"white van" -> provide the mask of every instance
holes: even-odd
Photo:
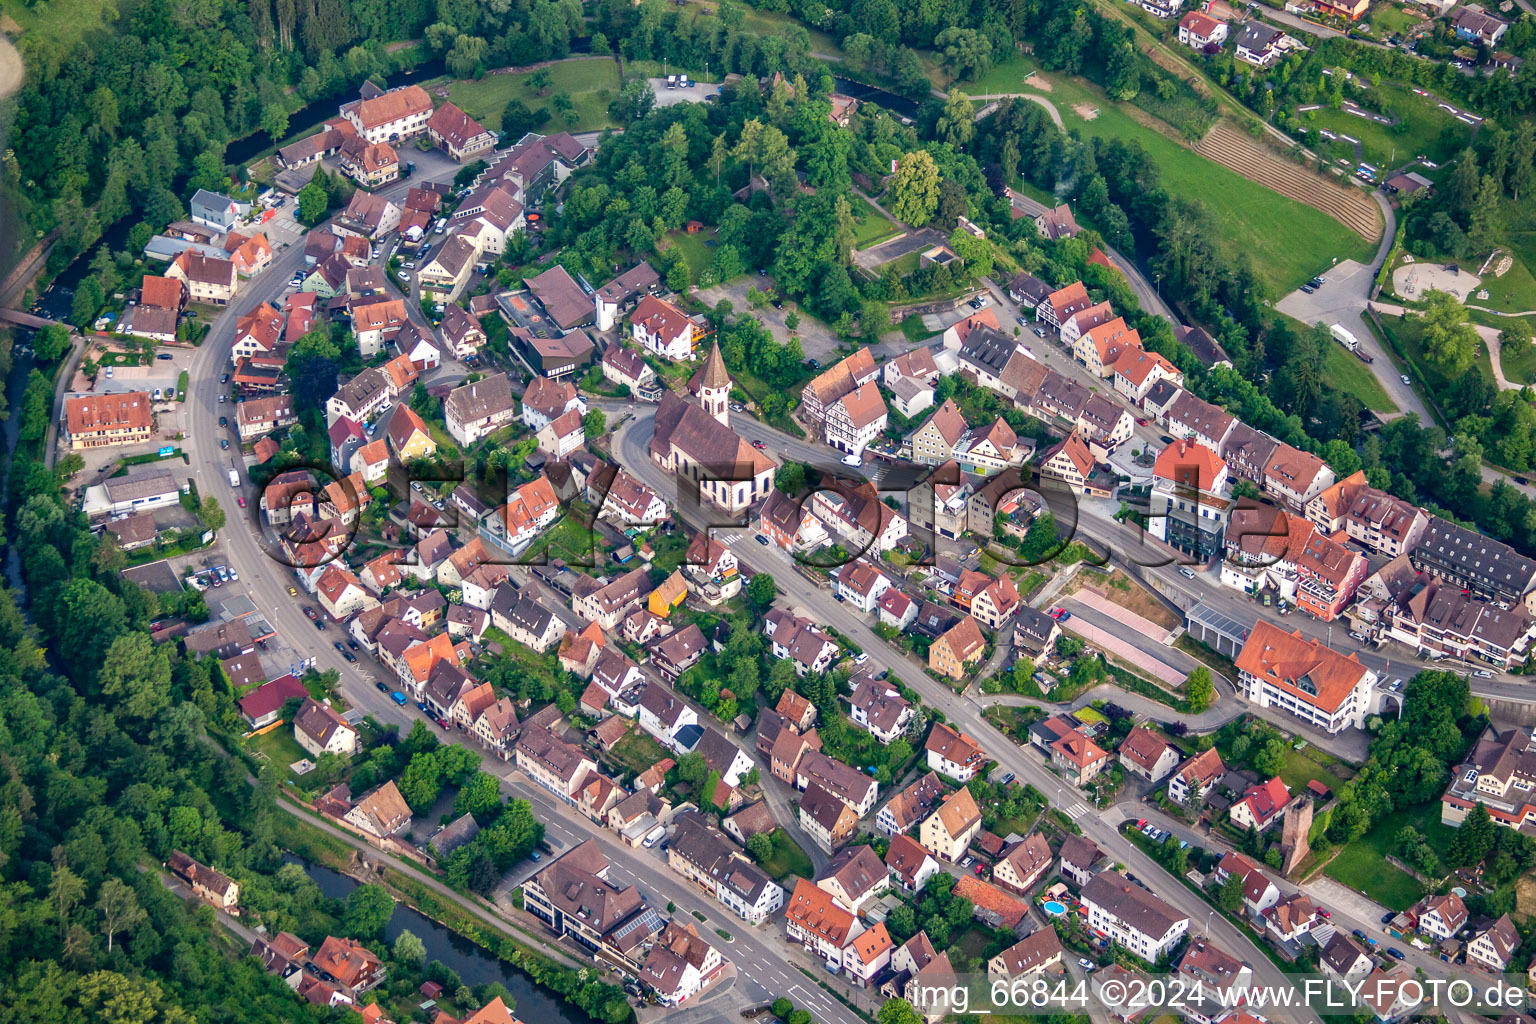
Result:
[[[642,842],[643,847],[648,849],[654,847],[665,835],[666,831],[665,826],[659,825],[647,833]]]

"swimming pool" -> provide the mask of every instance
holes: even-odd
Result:
[[[1054,900],[1048,900],[1043,902],[1042,907],[1043,911],[1050,917],[1058,917],[1064,915],[1067,909],[1064,904]]]

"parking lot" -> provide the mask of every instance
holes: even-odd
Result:
[[[668,87],[666,78],[649,78],[648,81],[656,98],[656,107],[664,107],[686,102],[706,102],[710,97],[719,94],[721,87],[717,84],[704,84],[692,81],[687,87]]]

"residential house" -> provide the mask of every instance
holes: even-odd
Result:
[[[449,435],[462,446],[468,447],[513,421],[516,410],[516,404],[508,377],[503,373],[498,373],[453,389],[444,401],[445,422]]]
[[[799,826],[824,852],[833,853],[844,845],[853,835],[857,828],[858,817],[848,805],[813,781],[806,788],[801,798],[798,813]]]
[[[514,753],[516,765],[534,781],[569,805],[574,805],[582,784],[589,773],[596,773],[597,767],[580,746],[566,741],[551,729],[525,723],[515,742]]]
[[[875,831],[893,837],[906,833],[921,822],[935,803],[947,791],[935,772],[930,771],[893,795],[876,816]]]
[[[659,273],[647,262],[641,261],[598,289],[594,295],[596,329],[602,332],[610,331],[616,324],[621,313],[635,304],[638,298],[654,289],[661,281]]]
[[[710,826],[695,812],[686,812],[675,818],[675,830],[666,850],[669,866],[723,904],[737,916],[751,924],[758,924],[785,904],[784,889],[763,873],[725,836]],[[802,880],[801,884],[816,889],[809,880]]]
[[[300,708],[295,718],[294,727],[295,738],[310,755],[317,758],[324,753],[350,755],[356,752],[358,739],[357,731],[329,706],[309,698]]]
[[[1180,754],[1177,748],[1146,727],[1138,726],[1132,728],[1118,748],[1118,760],[1127,771],[1156,784],[1172,772],[1179,762]]]
[[[1466,957],[1469,963],[1475,964],[1495,973],[1502,973],[1508,969],[1512,956],[1521,943],[1520,935],[1507,912],[1496,920],[1476,926],[1466,945]]]
[[[1036,832],[1026,838],[1009,845],[993,867],[992,878],[996,884],[1017,894],[1026,896],[1044,879],[1051,869],[1054,856],[1043,834]]]
[[[651,294],[646,294],[639,301],[630,317],[631,338],[644,350],[671,361],[680,362],[695,358],[696,347],[708,331],[702,317],[696,319],[673,303]]]
[[[1112,762],[1111,756],[1091,739],[1076,729],[1051,744],[1051,765],[1068,781],[1079,786],[1084,786],[1109,767]]]
[[[1280,902],[1282,893],[1261,867],[1245,856],[1234,851],[1228,851],[1218,863],[1214,876],[1217,884],[1224,884],[1232,877],[1238,878],[1243,887],[1243,904],[1250,916],[1259,916]]]
[[[878,784],[874,779],[855,768],[833,759],[820,751],[818,738],[817,749],[804,751],[795,770],[795,786],[803,790],[814,782],[845,803],[861,818],[870,812],[878,796]]]
[[[237,403],[235,408],[237,429],[243,443],[290,427],[298,421],[293,409],[291,396],[285,394],[261,398],[253,398]]]
[[[914,714],[912,706],[890,683],[865,675],[856,685],[849,699],[850,717],[854,723],[864,728],[883,744],[888,744],[904,733]]]
[[[227,305],[234,297],[238,288],[238,269],[233,261],[188,249],[180,254],[170,263],[165,276],[181,281],[186,287],[190,302],[213,305]]]
[[[929,769],[963,782],[973,779],[986,763],[986,758],[975,739],[941,722],[934,725],[925,744],[926,763]]]
[[[1238,59],[1259,67],[1268,67],[1280,59],[1281,51],[1279,44],[1283,38],[1283,32],[1256,20],[1241,22],[1234,43],[1234,52]]]
[[[1109,860],[1092,841],[1080,836],[1070,835],[1064,839],[1058,855],[1058,870],[1061,876],[1080,888],[1086,885],[1100,871],[1108,866]]]
[[[1338,930],[1322,949],[1319,964],[1325,974],[1341,982],[1355,983],[1369,975],[1376,963],[1363,947],[1350,936]]]
[[[1230,820],[1239,829],[1253,828],[1262,834],[1280,821],[1291,799],[1289,791],[1284,782],[1278,777],[1273,777],[1266,782],[1249,787],[1244,793],[1229,809]]]
[[[1190,11],[1180,20],[1178,26],[1178,39],[1180,44],[1204,51],[1213,45],[1219,49],[1226,39],[1228,34],[1227,24],[1199,11]]]
[[[1192,791],[1202,803],[1226,771],[1219,754],[1214,747],[1189,758],[1176,769],[1168,785],[1169,799],[1181,807],[1189,806]]]
[[[386,839],[409,827],[411,820],[410,809],[392,780],[384,783],[355,803],[342,818],[345,822],[378,839]]]
[[[992,958],[987,964],[987,972],[989,976],[1013,979],[1026,978],[1039,974],[1062,962],[1063,949],[1054,928],[1044,926]]]
[[[968,789],[963,788],[945,796],[934,811],[923,820],[919,832],[919,843],[939,860],[958,863],[983,826],[981,813]]]
[[[1188,930],[1189,919],[1148,890],[1128,880],[1117,871],[1105,871],[1096,875],[1083,886],[1080,895],[1081,903],[1087,914],[1089,927],[1102,934],[1151,965],[1176,946]]]
[[[239,903],[239,885],[225,874],[200,863],[179,850],[172,850],[166,862],[170,870],[188,884],[196,895],[219,910],[236,917],[240,916]]]
[[[929,666],[933,671],[953,679],[963,679],[969,671],[969,666],[981,660],[984,653],[985,639],[975,618],[967,615],[936,640],[930,647]]]
[[[1440,941],[1452,939],[1469,921],[1469,913],[1463,901],[1455,893],[1427,896],[1417,907],[1418,930]]]
[[[885,860],[885,865],[901,890],[909,894],[919,892],[932,876],[942,870],[940,864],[917,842],[903,833],[897,833],[891,837]]]
[[[638,709],[638,720],[642,727],[664,745],[673,749],[679,749],[679,735],[686,727],[698,724],[698,714],[681,697],[660,683],[653,682],[647,684],[641,693]]]
[[[481,125],[451,102],[446,102],[434,110],[425,122],[425,130],[431,142],[441,148],[453,159],[459,162],[476,157],[493,149],[496,143],[496,135]]]
[[[681,923],[674,921],[667,923],[652,943],[637,979],[652,992],[661,1006],[674,1007],[683,1004],[717,977],[725,965],[725,961],[714,947],[699,935],[693,922]]]

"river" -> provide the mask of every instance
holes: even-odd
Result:
[[[515,1016],[524,1021],[595,1024],[594,1020],[575,1007],[561,1001],[533,983],[528,976],[494,955],[399,901],[384,933],[390,943],[407,929],[423,941],[429,961],[436,959],[454,971],[466,985],[476,986],[494,981],[500,981],[516,1001]],[[292,855],[284,855],[285,862],[300,864],[326,897],[342,900],[360,883],[350,877],[318,864],[311,863]]]
[[[862,102],[875,103],[896,114],[915,120],[921,111],[921,103],[883,89],[839,76],[834,76],[833,80],[839,93],[850,96]]]

